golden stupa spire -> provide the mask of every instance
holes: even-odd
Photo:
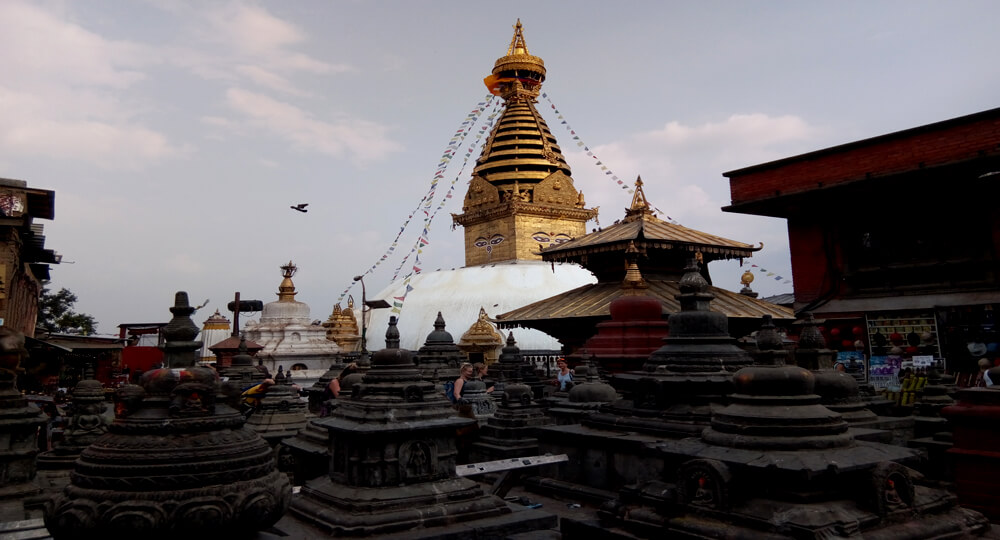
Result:
[[[519,19],[505,55],[496,60],[492,73],[484,81],[491,92],[504,100],[504,109],[490,133],[476,162],[460,215],[453,213],[453,222],[465,228],[466,266],[520,259],[524,260],[541,259],[536,250],[538,234],[572,238],[584,235],[586,222],[596,216],[596,210],[585,208],[583,196],[574,186],[570,169],[555,137],[535,106],[546,72],[543,59],[529,54],[522,25]]]
[[[529,53],[523,35],[523,28],[519,18],[518,18],[515,27],[514,25],[515,32],[508,50],[507,55],[510,56],[520,54],[528,55]]]
[[[295,288],[291,278],[297,272],[297,268],[291,260],[290,260],[288,264],[280,267],[282,269],[284,278],[279,286],[278,299],[279,302],[293,302],[296,294]]]

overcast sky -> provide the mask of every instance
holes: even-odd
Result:
[[[482,81],[509,44],[514,22],[520,17],[529,51],[545,60],[548,73],[543,89],[568,124],[562,125],[546,99],[538,107],[558,138],[589,205],[599,205],[602,226],[620,218],[631,199],[573,141],[568,127],[623,181],[642,176],[649,201],[682,225],[766,247],[748,262],[790,279],[785,221],[720,212],[730,201],[725,171],[1000,106],[999,33],[1000,5],[997,1],[672,2],[406,1],[187,2],[155,1],[0,2],[0,8],[0,175],[56,192],[55,220],[44,222],[48,247],[64,255],[64,264],[53,266],[51,288],[69,287],[79,298],[76,309],[96,316],[101,333],[114,333],[119,323],[167,321],[174,291],[187,290],[193,303],[211,302],[194,317],[198,324],[241,292],[244,299],[275,300],[282,265],[291,259],[300,267],[294,283],[316,319],[325,319],[353,276],[369,269],[389,248],[404,222],[426,193],[451,136],[487,93]],[[431,225],[421,260],[426,271],[463,265],[463,240],[448,214],[459,213],[470,169],[456,158],[440,183],[433,204],[446,203]],[[385,287],[423,228],[418,219],[400,238],[396,252],[365,278],[370,293]],[[716,285],[738,291],[740,270],[735,262],[711,266]],[[787,280],[760,278],[753,285],[764,296],[793,290]],[[455,198],[441,200],[455,179]],[[308,214],[288,209],[309,202]]]

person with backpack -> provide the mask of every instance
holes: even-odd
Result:
[[[463,389],[466,382],[474,378],[475,372],[473,365],[470,363],[463,363],[460,367],[460,376],[453,382],[445,383],[445,393],[449,400],[454,404],[460,402],[463,396]]]

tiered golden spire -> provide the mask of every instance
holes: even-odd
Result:
[[[484,80],[491,92],[503,98],[506,107],[488,138],[474,169],[461,214],[453,214],[454,223],[465,227],[466,265],[515,259],[537,259],[538,236],[569,238],[585,235],[586,222],[597,215],[596,210],[585,208],[584,194],[575,188],[569,167],[554,136],[535,106],[545,75],[544,61],[528,52],[522,25],[518,20],[506,55],[497,60],[491,75]]]

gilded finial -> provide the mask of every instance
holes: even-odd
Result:
[[[546,70],[542,58],[530,55],[524,37],[522,25],[519,20],[514,27],[515,31],[505,56],[498,59],[495,64],[491,75],[485,78],[484,82],[491,93],[501,97],[506,101],[514,99],[525,99],[534,100],[539,95],[541,84],[545,79]]]
[[[518,17],[516,25],[513,26],[515,32],[507,53],[508,56],[513,55],[529,54],[523,35],[522,25]]]
[[[641,176],[637,176],[634,193],[630,208],[626,209],[626,215],[623,221],[628,222],[634,221],[640,219],[644,216],[653,216],[653,213],[644,193]]]
[[[744,287],[748,287],[754,281],[755,277],[752,272],[748,270],[743,273],[741,277],[741,283]]]
[[[642,290],[650,287],[639,270],[637,262],[640,254],[634,243],[631,240],[625,253],[627,267],[625,277],[623,281],[622,287],[626,296],[635,296],[643,294]]]
[[[280,267],[283,272],[283,280],[279,286],[278,299],[279,302],[284,301],[292,302],[296,294],[294,285],[291,278],[297,272],[297,268],[290,259],[289,263]]]

